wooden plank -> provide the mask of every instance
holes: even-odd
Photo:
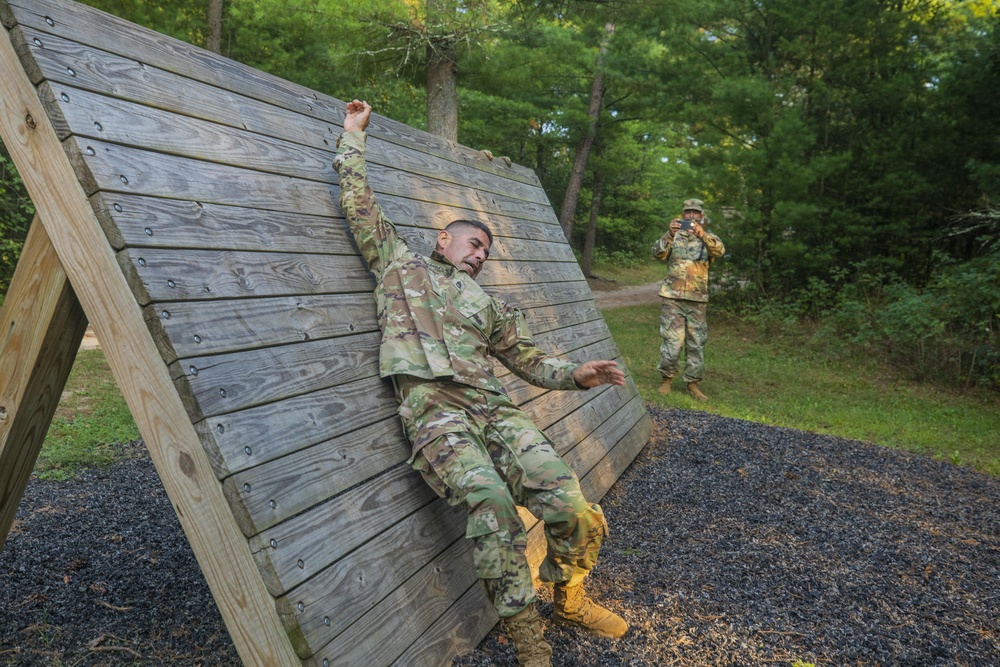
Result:
[[[206,419],[195,426],[219,479],[332,438],[355,429],[396,415],[396,406],[390,384],[375,376],[284,400]]]
[[[331,642],[317,651],[313,659],[305,664],[321,665],[325,659],[332,665],[390,664],[477,581],[474,570],[470,565],[472,557],[472,542],[462,538],[428,563],[416,574],[371,609],[357,622]]]
[[[540,429],[544,430],[557,421],[561,416],[571,413],[589,401],[597,392],[606,390],[606,388],[599,388],[586,391],[550,391],[541,396],[519,406],[532,420]]]
[[[345,221],[340,218],[262,210],[243,207],[115,193],[99,193],[92,196],[91,201],[111,244],[116,248],[141,247],[349,254],[357,251]],[[486,215],[476,214],[468,217],[476,217],[495,228],[491,259],[574,261],[572,251],[562,238],[553,239],[548,230],[526,221],[497,225]],[[441,216],[426,215],[414,220],[403,218],[395,221],[401,233],[415,251],[427,254],[432,249],[437,230],[444,227],[450,220],[461,216],[449,213],[449,209],[440,209]]]
[[[16,23],[93,46],[132,59],[137,58],[158,68],[222,88],[234,87],[234,82],[239,81],[239,90],[243,95],[279,106],[338,125],[344,114],[343,102],[214,54],[177,42],[155,32],[79,4],[52,0],[15,0],[7,14],[7,24]],[[537,177],[530,169],[514,164],[508,167],[501,161],[488,161],[480,151],[451,143],[384,117],[373,116],[372,130],[394,143],[412,146],[436,157],[529,183],[537,183]]]
[[[461,509],[450,506],[442,500],[437,499],[370,540],[279,600],[278,605],[290,634],[301,638],[300,656],[307,657],[332,640],[401,585],[427,563],[457,540],[463,539],[468,515]],[[391,563],[392,567],[381,567],[380,563]]]
[[[575,302],[566,304],[557,304],[529,309],[522,311],[531,331],[535,334],[559,328],[586,324],[601,319],[601,313],[588,302]]]
[[[378,331],[373,294],[366,292],[361,294],[329,295],[304,295],[285,297],[215,301],[166,302],[145,308],[145,317],[165,361],[169,363],[178,358],[232,352],[245,349]]]
[[[260,565],[261,574],[273,596],[281,595],[297,587],[354,549],[418,510],[437,497],[419,475],[403,464],[300,515],[293,521],[286,521],[251,538],[250,543]],[[319,539],[320,534],[330,539]]]
[[[581,273],[580,279],[569,282],[538,285],[535,289],[527,290],[521,285],[495,285],[490,287],[488,291],[492,295],[526,311],[532,308],[541,307],[546,307],[553,304],[572,303],[582,302],[581,307],[597,309],[587,282],[583,278]]]
[[[31,225],[18,263],[0,312],[0,549],[4,544],[74,361],[87,325],[86,319],[43,225],[36,216]]]
[[[508,262],[486,262],[476,281],[488,292],[492,292],[493,287],[499,285],[513,285],[517,284],[534,286],[541,283],[568,282],[579,280],[583,277],[579,265],[574,262],[553,262],[512,261]]]
[[[617,411],[609,416],[598,428],[564,454],[563,459],[581,478],[585,477],[634,426],[646,416],[647,412],[641,396],[635,395]]]
[[[243,470],[226,479],[224,486],[244,535],[251,536],[319,503],[364,480],[406,460],[411,452],[395,416],[387,416],[382,420],[309,447]],[[562,416],[544,431],[562,454],[569,451],[634,396],[625,389],[600,388],[591,391],[580,409]],[[386,406],[386,414],[394,409],[394,402]]]
[[[237,166],[253,164],[255,168],[308,178],[331,163],[340,127],[226,91],[194,82],[189,78],[156,71],[121,58],[27,29],[23,31],[29,49],[38,56],[47,83],[42,85],[43,103],[55,106],[49,111],[61,140],[71,134]],[[368,162],[431,178],[448,184],[547,205],[548,198],[540,187],[437,159],[419,151],[373,138],[368,144],[366,155]],[[35,36],[46,40],[44,50],[32,43]],[[145,95],[123,98],[123,90]]]
[[[154,161],[149,151],[131,146],[120,145],[73,135],[66,140],[67,151],[78,158],[74,162],[79,180],[90,195],[99,190],[130,193],[300,213],[335,215],[337,176],[331,165],[323,166],[309,179],[292,176],[282,172],[268,172],[156,152]],[[432,204],[542,222],[551,221],[552,210],[545,205],[508,198],[492,193],[484,193],[369,163],[368,174],[373,189],[381,194],[413,199]],[[163,168],[149,169],[151,163]]]
[[[630,464],[648,441],[652,430],[651,422],[646,414],[627,435],[620,440],[610,452],[581,479],[581,487],[588,498],[601,499]]]
[[[309,180],[328,180],[336,150],[324,136],[331,127],[318,128],[307,143],[296,143],[235,127],[98,95],[78,88],[45,82],[39,89],[51,117],[62,119],[61,136],[75,139],[87,156],[109,142],[198,161],[243,168]],[[375,139],[368,171],[377,190],[403,196],[424,192],[433,197],[430,201],[447,204],[467,201],[470,195],[495,211],[527,211],[532,219],[552,222],[547,198],[540,188],[529,187],[507,179],[487,178],[480,172],[461,170],[451,174],[452,180],[441,180],[441,173],[425,158],[414,161],[412,152]],[[200,103],[189,79],[174,78],[170,81],[161,81],[157,92],[172,99],[187,100],[201,110],[224,95],[224,91],[210,89]],[[84,65],[94,66],[93,60],[101,55],[88,52],[55,68],[57,74]],[[302,123],[305,119],[284,112],[275,121],[285,127]],[[34,46],[32,31],[25,31],[30,50],[51,55],[51,42],[45,50]],[[267,110],[253,105],[243,110],[244,118],[253,119]],[[123,72],[115,70],[115,84],[122,86]],[[146,79],[151,75],[147,67],[135,74]],[[477,174],[479,178],[461,178],[466,174]],[[229,121],[245,124],[238,117]]]
[[[627,388],[606,388],[590,390],[587,402],[557,422],[544,429],[544,433],[555,445],[558,452],[564,454],[600,426],[608,418],[636,396]]]
[[[163,301],[240,298],[251,297],[373,292],[374,280],[359,255],[319,255],[315,254],[148,248],[127,248],[118,254],[120,264],[140,305]],[[530,284],[555,279],[571,280],[580,276],[579,266],[574,263],[542,262],[488,262],[476,282],[488,289],[493,282]]]
[[[564,243],[565,239],[560,228],[553,224],[505,215],[491,211],[430,206],[420,200],[391,196],[376,190],[380,204],[388,218],[396,223],[405,223],[415,226],[431,229],[442,229],[453,219],[475,219],[485,223],[498,235],[544,241],[554,243]],[[414,251],[419,249],[414,245]]]
[[[457,603],[453,605],[441,616],[402,654],[393,662],[391,667],[449,667],[453,661],[452,656],[464,654],[474,650],[497,622],[499,618],[493,606],[487,600],[482,591],[482,587],[477,582],[464,593]]]
[[[186,358],[171,365],[171,372],[192,421],[263,404],[378,375],[378,354],[381,335],[374,332],[355,336],[304,342],[217,356]]]
[[[343,219],[304,213],[290,213],[175,199],[166,199],[121,193],[97,193],[90,199],[112,246],[119,250],[127,246],[138,248],[144,247],[287,252],[307,252],[327,254],[348,254],[356,252],[356,247]]]
[[[373,293],[375,282],[359,255],[319,255],[295,253],[259,253],[207,250],[181,250],[150,248],[136,249],[130,248],[118,253],[119,263],[140,305],[156,302],[167,301],[347,293],[358,292]]]
[[[377,331],[373,295],[366,292],[361,294],[299,296],[200,302],[196,301],[182,302],[170,301],[146,308],[145,316],[165,361],[169,363],[181,358],[231,352],[253,348]],[[523,310],[533,332],[542,333],[568,310],[572,312],[564,317],[567,323],[577,324],[576,319],[587,322],[600,315],[591,301],[578,301],[562,305],[555,298],[552,305]],[[570,286],[569,291],[549,289],[557,297],[576,297],[582,284]],[[519,293],[527,303],[537,302],[522,288]],[[163,311],[170,313],[170,318],[162,318]]]
[[[142,312],[134,300],[100,226],[7,35],[0,37],[0,135],[15,163],[69,279],[102,344],[105,355],[138,426],[243,662],[249,665],[296,665],[300,663],[283,631],[272,600],[256,572],[254,562],[201,446],[143,321]]]
[[[390,417],[307,448],[237,473],[223,481],[223,485],[241,528],[246,536],[250,537],[329,499],[360,482],[383,472],[406,461],[412,451],[398,419]]]

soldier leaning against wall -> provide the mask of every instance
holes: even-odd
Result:
[[[584,592],[584,581],[594,565],[607,527],[601,507],[585,500],[578,479],[547,438],[512,401],[496,377],[489,356],[493,356],[526,382],[552,389],[580,390],[605,384],[624,386],[624,373],[609,359],[576,364],[547,354],[534,345],[522,314],[515,308],[486,294],[474,281],[488,257],[493,241],[491,230],[479,220],[454,220],[437,234],[436,248],[427,256],[412,252],[383,213],[367,181],[365,146],[371,106],[356,99],[348,104],[335,165],[340,177],[340,204],[360,251],[376,278],[375,296],[382,337],[380,352],[380,376],[393,379],[404,429],[412,447],[411,465],[440,496],[469,512],[466,536],[474,542],[473,564],[487,594],[513,639],[522,667],[550,667],[551,646],[543,638],[543,623],[535,607],[536,595],[526,555],[527,533],[515,507],[522,504],[543,521],[548,550],[538,577],[554,584],[553,621],[606,637],[620,637],[629,629],[624,619],[593,601]]]

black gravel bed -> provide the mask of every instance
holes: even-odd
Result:
[[[650,409],[656,429],[649,444],[602,502],[612,530],[587,588],[594,597],[624,616],[632,627],[622,640],[600,639],[550,625],[546,634],[554,649],[554,666],[678,665],[685,666],[900,665],[1000,666],[1000,480],[941,461],[858,442],[689,411]],[[0,665],[238,665],[239,660],[161,484],[141,443],[132,443],[134,457],[106,471],[87,472],[79,482],[30,482],[7,545],[0,553]],[[459,667],[516,666],[512,644],[495,629],[477,649],[453,661]],[[551,592],[540,591],[541,615],[551,617]]]

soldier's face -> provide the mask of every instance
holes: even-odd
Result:
[[[691,209],[683,210],[682,218],[686,220],[690,220],[701,221],[703,214],[699,211]]]
[[[460,228],[454,233],[443,231],[439,232],[438,241],[439,252],[443,255],[458,269],[465,272],[475,279],[478,275],[489,255],[490,246],[488,237],[483,230],[473,228]]]

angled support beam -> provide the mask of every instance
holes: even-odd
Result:
[[[30,228],[21,257],[0,313],[0,549],[4,544],[68,376],[87,325],[87,320],[42,224],[36,216]]]
[[[207,457],[145,323],[141,309],[136,302],[87,197],[6,31],[0,33],[0,135],[14,160],[52,244],[101,343],[111,370],[124,396],[213,595],[243,663],[247,665],[302,665],[284,631],[273,600],[264,586],[246,540],[237,525]]]

